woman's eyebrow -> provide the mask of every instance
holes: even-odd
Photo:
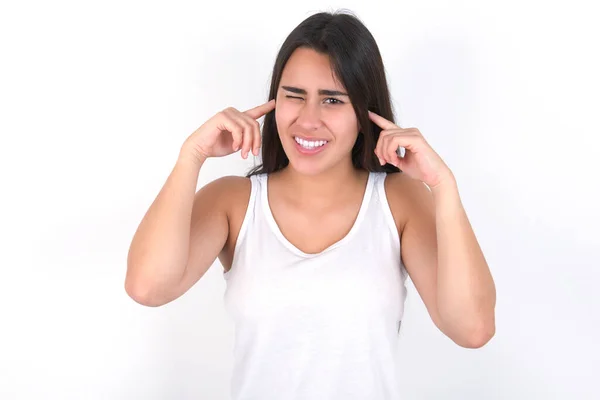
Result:
[[[328,89],[319,89],[318,92],[319,95],[338,96],[348,96],[348,94],[340,91]],[[281,86],[284,90],[299,94],[303,94],[305,95],[307,94],[306,90],[300,88],[288,86]]]

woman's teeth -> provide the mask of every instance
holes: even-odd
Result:
[[[306,149],[311,149],[316,148],[322,146],[328,142],[323,140],[319,141],[310,141],[304,140],[300,138],[295,137],[295,141],[301,146]]]

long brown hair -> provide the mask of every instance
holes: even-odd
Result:
[[[361,21],[352,13],[344,11],[320,12],[305,19],[288,35],[277,56],[272,73],[269,100],[275,99],[284,67],[293,52],[299,47],[308,48],[329,56],[333,71],[344,87],[349,96],[361,128],[352,151],[352,163],[357,168],[375,172],[400,172],[398,168],[390,164],[381,166],[374,151],[382,129],[369,119],[368,109],[393,122],[394,118],[386,76],[381,54],[373,36]],[[287,166],[289,161],[280,141],[273,110],[264,116],[262,134],[262,164],[251,169],[247,176],[265,173],[273,173]]]

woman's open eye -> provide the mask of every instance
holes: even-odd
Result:
[[[334,98],[327,98],[324,100],[331,100],[336,101],[328,104],[344,104],[344,102],[338,99]]]

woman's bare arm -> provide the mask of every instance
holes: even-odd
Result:
[[[134,236],[128,253],[125,286],[128,295],[141,304],[149,306],[160,306],[182,295],[182,285],[189,259],[191,233],[194,220],[195,274],[199,279],[215,260],[225,244],[228,234],[228,225],[225,207],[219,197],[220,189],[224,184],[219,180],[210,183],[196,193],[196,186],[200,170],[204,162],[181,152],[175,166],[161,190],[143,218]]]

